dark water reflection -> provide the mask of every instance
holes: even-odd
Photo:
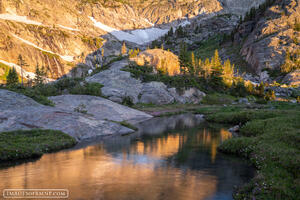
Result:
[[[210,129],[202,122],[201,118],[190,115],[181,115],[172,117],[156,118],[139,125],[140,131],[134,134],[122,137],[107,138],[93,145],[89,142],[80,144],[72,150],[44,155],[40,160],[0,170],[0,190],[7,188],[68,188],[72,199],[136,200],[173,200],[232,199],[233,185],[239,185],[249,180],[253,175],[253,169],[241,160],[226,156],[217,152],[217,146],[223,141],[231,137],[230,133],[224,129]]]

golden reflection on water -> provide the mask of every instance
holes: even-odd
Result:
[[[175,155],[183,149],[187,143],[191,143],[195,146],[200,146],[208,149],[211,157],[211,162],[215,161],[217,154],[217,146],[223,141],[231,137],[230,133],[223,129],[217,134],[213,134],[204,129],[198,131],[194,134],[172,134],[148,140],[136,142],[127,147],[122,148],[114,152],[109,152],[101,145],[87,147],[83,149],[68,151],[45,155],[38,161],[0,170],[0,189],[9,188],[66,188],[70,190],[71,199],[103,199],[107,200],[132,199],[154,200],[158,199],[175,200],[197,199],[198,200],[205,199],[213,195],[216,191],[218,182],[217,177],[204,171],[187,169],[185,170],[164,164],[165,158]]]

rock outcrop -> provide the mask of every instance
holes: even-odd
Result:
[[[150,82],[144,84],[141,91],[140,96],[139,102],[141,103],[148,104],[153,104],[160,105],[173,103],[175,99],[173,98],[175,97],[171,96],[167,89],[167,87],[164,83],[158,82]]]
[[[140,66],[149,65],[153,67],[155,73],[156,72],[157,74],[157,70],[160,70],[172,76],[173,75],[180,74],[180,66],[178,56],[177,56],[171,52],[160,49],[150,49],[139,53],[137,57],[131,59],[131,60],[136,62],[136,64]]]
[[[298,0],[276,0],[274,4],[262,15],[260,17],[242,24],[239,28],[235,38],[241,38],[236,42],[241,42],[241,39],[246,37],[246,39],[242,46],[241,53],[253,69],[254,70],[259,73],[264,69],[273,70],[279,70],[281,66],[285,61],[286,52],[290,52],[294,56],[300,48],[299,43],[300,37],[300,33],[296,26],[300,18],[300,5]]]
[[[105,86],[101,90],[103,95],[111,100],[116,102],[121,103],[126,99],[130,99],[134,104],[138,103],[155,104],[161,105],[164,104],[168,104],[176,102],[184,104],[187,103],[192,103],[196,104],[201,102],[202,98],[206,95],[204,93],[195,88],[190,88],[186,90],[178,91],[174,88],[168,88],[164,83],[160,82],[152,82],[144,83],[139,80],[132,77],[130,72],[122,71],[122,68],[129,64],[127,60],[124,60],[113,63],[109,69],[105,70],[85,79],[88,82],[95,82],[100,83]]]
[[[80,110],[80,109],[90,115],[98,119],[103,120],[107,120],[120,122],[124,121],[129,122],[134,124],[140,121],[143,121],[152,118],[152,116],[140,111],[130,108],[124,106],[113,102],[109,100],[99,97],[84,95],[63,95],[59,96],[55,96],[48,98],[55,103],[55,107],[73,112],[75,110]]]
[[[141,91],[143,86],[140,80],[139,80],[132,78],[130,73],[128,72],[122,71],[121,69],[129,64],[127,60],[121,60],[123,61],[116,62],[112,64],[108,70],[105,70],[90,77],[86,77],[86,81],[91,82],[95,82],[100,83],[105,86],[100,90],[102,90],[102,94],[111,100],[120,103],[122,103],[125,97],[129,97],[132,101],[133,103],[137,103],[139,101],[138,97]]]
[[[23,68],[26,77],[33,78],[35,70],[37,64],[44,66],[47,70],[47,76],[52,79],[57,79],[64,75],[75,76],[80,76],[87,73],[90,68],[94,68],[96,64],[103,63],[109,60],[111,55],[117,55],[120,51],[120,44],[123,40],[133,44],[132,47],[140,46],[143,41],[149,42],[162,36],[172,27],[189,24],[189,21],[200,19],[202,21],[218,14],[232,13],[234,18],[250,9],[248,6],[256,5],[260,0],[198,0],[164,0],[160,1],[152,0],[143,1],[139,0],[118,1],[108,0],[89,1],[83,0],[74,0],[54,1],[44,0],[34,3],[30,0],[15,1],[7,0],[2,0],[0,6],[0,62],[8,67],[15,67],[20,74],[21,69],[18,65],[18,57],[20,53],[27,63]],[[200,41],[218,30],[227,33],[231,31],[234,23],[230,23],[231,19],[225,22],[216,18],[209,22],[209,26],[215,27],[212,32],[202,28],[203,34],[194,35],[192,39],[186,41]],[[105,58],[97,55],[103,52],[92,53],[103,46]],[[85,63],[88,68],[84,69],[81,64],[78,70],[73,70],[80,63]],[[138,38],[139,43],[132,43]],[[0,71],[0,80],[2,75]]]
[[[283,80],[282,82],[292,86],[296,86],[300,87],[300,69],[298,70],[297,70],[286,75]]]
[[[99,97],[79,96],[80,97],[72,96],[53,97],[52,99],[58,103],[58,107],[51,107],[42,105],[23,95],[0,89],[0,132],[7,131],[11,131],[21,129],[31,129],[35,128],[59,130],[62,131],[79,140],[91,138],[93,137],[117,134],[127,134],[135,131],[117,123],[104,119],[104,115],[99,114],[103,110],[98,110],[100,109],[109,107],[110,112],[105,112],[105,116],[109,119],[118,121],[129,120],[131,119],[135,121],[152,117],[139,111],[136,111],[103,99]],[[92,99],[91,105],[95,107],[92,110],[91,106],[87,106],[87,109],[91,114],[83,112],[82,110],[72,110],[74,105],[75,106],[83,102],[87,102]],[[64,99],[68,102],[72,103],[72,105],[67,106],[63,104]],[[123,113],[122,116],[118,114]],[[127,116],[126,113],[130,113]]]

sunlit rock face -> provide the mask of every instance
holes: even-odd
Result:
[[[137,57],[133,58],[132,61],[134,61],[139,65],[141,66],[148,65],[152,66],[154,68],[154,72],[158,73],[156,72],[159,70],[172,76],[180,74],[180,66],[178,56],[168,51],[160,49],[150,49],[140,53]]]
[[[86,1],[79,0],[54,1],[42,0],[34,3],[30,0],[17,1],[3,0],[0,6],[0,62],[5,64],[10,67],[14,67],[18,68],[18,55],[21,54],[29,66],[24,66],[24,70],[30,72],[34,72],[37,64],[42,65],[46,67],[49,78],[58,78],[69,73],[75,67],[78,62],[84,62],[85,56],[98,49],[105,41],[99,37],[109,34],[121,41],[126,40],[140,44],[144,42],[149,42],[165,34],[168,28],[152,28],[155,24],[168,23],[178,19],[182,19],[188,14],[196,13],[203,8],[208,12],[212,12],[222,9],[218,5],[206,0],[185,2],[167,1],[158,2],[154,1],[139,1],[131,0],[126,4],[118,3],[114,1],[100,1],[91,4]],[[127,32],[124,30],[136,30],[132,32]],[[143,28],[149,28],[144,31]],[[170,11],[170,6],[173,7]]]
[[[254,71],[258,72],[258,73],[265,69],[280,70],[280,67],[285,61],[286,52],[290,52],[292,55],[299,54],[300,45],[299,47],[300,32],[294,29],[294,25],[300,18],[300,8],[299,1],[295,0],[277,0],[272,7],[267,10],[264,16],[261,17],[255,25],[253,22],[248,22],[241,26],[237,34],[244,33],[248,33],[249,35],[243,44],[240,52],[245,58]],[[248,26],[248,31],[246,27],[246,26]]]
[[[166,0],[159,1],[153,0],[146,1],[138,0],[128,0],[125,4],[111,0],[109,1],[100,0],[93,3],[87,3],[90,1],[76,0],[55,1],[41,0],[34,3],[30,0],[16,1],[6,0],[2,0],[0,7],[0,62],[10,67],[14,67],[18,68],[18,55],[21,54],[29,66],[23,66],[31,79],[34,75],[35,69],[37,64],[45,66],[47,70],[47,77],[55,79],[67,74],[70,75],[71,71],[75,67],[77,63],[84,62],[87,55],[99,49],[105,41],[118,40],[125,40],[137,45],[143,45],[162,36],[169,30],[170,26],[176,26],[186,20],[217,13],[232,12],[236,12],[236,10],[229,10],[225,7],[240,1],[238,0],[222,5],[218,0],[198,0],[200,1],[188,0],[172,1]],[[119,52],[120,48],[111,50]],[[94,66],[87,66],[90,68]]]
[[[286,75],[283,81],[285,83],[291,85],[300,87],[300,70],[296,70],[296,71],[290,73]]]
[[[264,0],[228,0],[219,0],[219,1],[224,8],[230,13],[233,13],[239,15],[243,15],[250,9],[248,8],[257,7],[264,2],[266,1]]]

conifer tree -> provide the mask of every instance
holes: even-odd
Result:
[[[37,63],[36,68],[34,82],[36,85],[40,85],[44,83],[45,81],[46,75],[45,68],[42,66],[40,69],[38,64]]]
[[[220,59],[218,50],[216,48],[214,55],[213,60],[212,58],[212,63],[214,70],[216,73],[220,73],[221,75],[222,71],[222,66],[221,59]]]
[[[127,54],[127,48],[125,42],[123,42],[121,52],[122,56],[123,55]]]
[[[5,83],[9,86],[13,86],[18,84],[19,82],[18,74],[17,73],[14,67],[10,69],[9,68],[9,72],[6,78],[7,83]]]
[[[23,56],[19,54],[18,59],[18,65],[20,66],[21,70],[21,82],[23,86],[23,68],[27,66],[28,66],[28,65],[22,57]]]
[[[171,27],[168,33],[168,36],[171,36],[169,37],[173,36],[174,33],[173,28],[174,27]]]
[[[211,64],[208,58],[206,58],[206,59],[203,66],[204,73],[204,77],[207,81],[208,78],[210,78],[212,71]]]
[[[190,75],[195,75],[196,61],[195,56],[193,51],[191,54],[190,62],[188,63],[188,67]]]
[[[263,97],[264,96],[264,92],[265,88],[264,84],[261,80],[261,82],[258,86],[257,89],[258,91],[257,92],[259,96]]]
[[[196,66],[195,72],[197,76],[200,76],[202,72],[203,68],[202,64],[203,66],[203,64],[201,59],[200,59],[195,63],[197,63]]]
[[[180,48],[179,60],[180,64],[180,69],[181,73],[185,74],[187,71],[189,59],[189,56],[187,51],[187,47],[185,43],[181,43]]]
[[[223,81],[229,88],[232,85],[234,72],[234,65],[231,65],[230,61],[231,60],[227,59],[224,64],[223,66],[222,75]]]

